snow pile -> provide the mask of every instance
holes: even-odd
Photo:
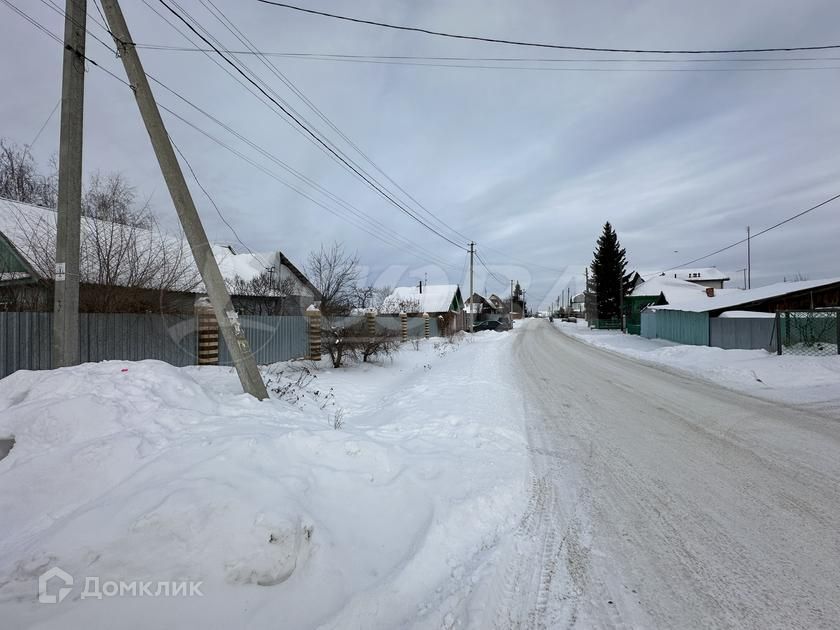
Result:
[[[407,345],[393,363],[307,373],[297,363],[277,364],[268,375],[275,399],[261,402],[241,393],[236,375],[227,368],[177,368],[155,361],[101,363],[45,372],[18,372],[0,382],[0,437],[14,435],[17,444],[0,464],[0,615],[4,627],[82,628],[106,626],[118,619],[120,627],[441,627],[443,620],[467,622],[469,598],[493,562],[496,542],[515,526],[527,464],[519,397],[501,354],[510,352],[510,334],[489,334],[453,347],[441,340],[420,342],[418,351]],[[87,577],[126,582],[200,581],[203,597],[130,597],[80,598]],[[73,591],[61,604],[38,604],[37,579],[46,569],[57,566],[74,577]]]
[[[726,350],[714,347],[683,345],[660,339],[648,339],[615,331],[589,330],[584,320],[574,324],[555,322],[559,330],[584,342],[646,362],[660,366],[664,366],[708,380],[731,389],[779,402],[805,406],[815,411],[840,417],[840,356],[828,356],[814,357],[791,355],[778,356],[763,350]]]

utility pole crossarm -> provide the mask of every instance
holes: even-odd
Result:
[[[246,337],[241,327],[185,179],[176,156],[120,7],[117,0],[101,0],[102,7],[133,91],[144,123],[171,197],[214,310],[217,321],[232,358],[244,390],[259,399],[266,399],[268,395]]]

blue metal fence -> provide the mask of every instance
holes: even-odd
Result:
[[[257,363],[263,365],[302,357],[306,355],[308,344],[308,325],[306,316],[240,316],[239,320],[248,340]],[[223,365],[233,365],[226,343],[220,338],[219,349],[219,362]]]

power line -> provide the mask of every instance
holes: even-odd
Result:
[[[422,250],[422,248],[401,237],[395,233],[389,238],[387,234],[377,234],[371,231],[364,226],[357,223],[347,217],[341,215],[334,209],[320,202],[303,191],[290,184],[271,171],[239,152],[181,116],[163,104],[157,103],[160,108],[183,123],[189,126],[247,162],[259,170],[281,183],[337,217],[346,221],[387,245],[391,246],[402,251],[408,250],[411,254],[413,249]],[[58,43],[63,46],[63,41],[42,25],[6,0],[1,0],[8,6],[13,9],[20,15],[43,32],[51,37]],[[84,56],[85,61],[91,64],[104,72],[124,85],[130,88],[132,87],[128,82],[107,69],[103,67],[94,60],[86,56]],[[245,141],[250,142],[242,136],[199,108],[193,105],[196,109],[209,117]],[[165,88],[183,100],[189,103],[185,98],[173,90],[150,75],[147,75],[148,78]],[[406,244],[396,242],[391,238],[401,238]],[[438,264],[445,266],[452,266],[439,259]],[[109,45],[102,43],[110,52],[115,52]],[[377,223],[372,218],[361,213],[365,217],[372,222]],[[383,225],[380,230],[387,232],[386,228]],[[256,148],[261,149],[258,145],[251,143]],[[324,188],[323,194],[330,194]],[[424,255],[414,254],[423,259]],[[240,240],[244,247],[251,250]],[[230,227],[222,216],[223,221]],[[270,156],[263,148],[263,152]],[[187,161],[188,167],[193,170]],[[185,156],[181,153],[182,157],[186,160]],[[337,200],[342,201],[337,196]],[[433,254],[431,258],[436,258]],[[377,224],[373,227],[379,227]],[[200,182],[196,182],[201,186]]]
[[[840,57],[833,56],[805,57],[718,58],[654,59],[646,57],[631,58],[623,57],[612,58],[558,57],[511,57],[392,55],[356,54],[321,52],[291,52],[223,49],[225,53],[239,55],[260,55],[272,57],[301,58],[327,58],[426,61],[500,62],[569,63],[688,63],[730,63],[735,61],[739,63],[821,61],[840,61]],[[192,47],[158,44],[134,43],[138,49],[180,52],[213,52],[210,48]]]
[[[832,202],[840,198],[840,193],[823,201],[779,222],[752,235],[750,240],[762,235],[803,216]],[[685,267],[710,257],[728,250],[747,242],[748,239],[745,238],[705,255],[684,263],[667,268],[662,272]]]
[[[372,179],[350,163],[344,155],[332,147],[271,95],[235,63],[226,56],[209,40],[164,0],[158,0],[162,5],[189,28],[192,32],[213,49],[221,58],[258,89],[284,113],[325,149],[336,157],[366,183],[399,210],[420,224],[427,229],[456,247],[463,249],[462,245],[454,241],[418,217],[397,201]]]
[[[47,126],[57,110],[61,103],[61,98],[60,96],[55,105],[45,121],[40,128],[31,142],[27,145],[30,150],[34,145],[40,137],[44,130]]]
[[[653,54],[718,54],[807,51],[835,49],[840,49],[840,44],[732,49],[654,49],[632,48],[613,48],[530,42],[444,32],[418,27],[399,25],[329,13],[271,0],[256,0],[261,3],[305,13],[333,19],[397,30],[413,32],[435,36],[455,39],[507,45],[542,48],[594,52]]]
[[[476,257],[491,277],[495,279],[499,284],[504,285],[508,284],[509,280],[505,280],[500,278],[497,274],[490,270],[490,269],[486,263],[480,255],[481,254],[475,253]]]
[[[424,206],[389,175],[356,143],[343,132],[339,127],[264,55],[260,54],[253,42],[238,28],[212,0],[200,0],[205,7],[209,4],[208,11],[251,52],[256,54],[264,66],[299,98],[326,124],[334,131],[368,163],[411,201],[434,222],[444,229],[466,240],[470,239],[447,224],[435,214]]]
[[[234,227],[230,224],[221,211],[218,205],[199,179],[191,164],[181,150],[174,141],[174,139],[168,134],[171,143],[178,154],[186,165],[196,183],[213,206],[222,222],[228,227],[236,239],[262,266],[267,268],[268,266],[252,249],[245,244]]]
[[[582,67],[503,65],[494,64],[412,61],[374,57],[306,54],[263,53],[246,51],[224,50],[229,55],[255,55],[280,57],[297,61],[313,61],[347,63],[445,69],[465,69],[517,71],[589,73],[721,73],[833,71],[840,70],[840,66],[781,66],[759,67]],[[161,51],[206,52],[206,49],[196,48],[157,46],[137,46],[142,49]],[[636,60],[636,62],[693,63],[694,60],[671,61],[667,60]],[[630,60],[590,60],[593,63],[626,62]],[[568,60],[563,60],[568,63],[580,63],[586,60]],[[824,58],[815,61],[840,60],[840,58]],[[695,61],[711,61],[703,58]]]

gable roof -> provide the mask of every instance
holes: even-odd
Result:
[[[404,309],[412,309],[405,312],[420,313],[424,312],[435,313],[453,311],[452,305],[457,301],[463,304],[458,285],[424,285],[421,294],[418,286],[398,287],[384,300],[380,310],[384,313],[397,313]]]
[[[835,284],[840,285],[840,277],[827,279],[792,282],[782,282],[748,290],[715,290],[715,297],[708,297],[702,291],[694,296],[676,300],[672,302],[670,298],[667,305],[651,307],[657,309],[678,310],[696,312],[705,312],[734,309],[736,307],[746,306],[766,300],[786,296],[830,286]]]
[[[150,288],[165,286],[166,290],[205,293],[203,283],[186,239],[153,230],[124,225],[82,216],[80,270],[83,283],[102,284],[103,268],[101,261],[102,254],[94,246],[98,235],[109,243],[129,243],[135,244],[138,250],[148,249],[142,254],[151,260],[157,257],[169,257],[171,264],[160,274],[148,274],[138,282],[135,273],[127,269],[109,275],[112,285]],[[4,241],[31,272],[26,274],[27,280],[50,279],[54,276],[53,266],[56,234],[57,212],[53,209],[0,198],[0,248]],[[237,275],[247,282],[265,271],[265,262],[284,265],[300,284],[319,296],[317,290],[290,260],[279,251],[269,254],[235,254],[227,247],[220,245],[210,245],[225,282],[232,283]],[[0,280],[20,279],[20,272],[10,268],[6,273],[0,267]]]

